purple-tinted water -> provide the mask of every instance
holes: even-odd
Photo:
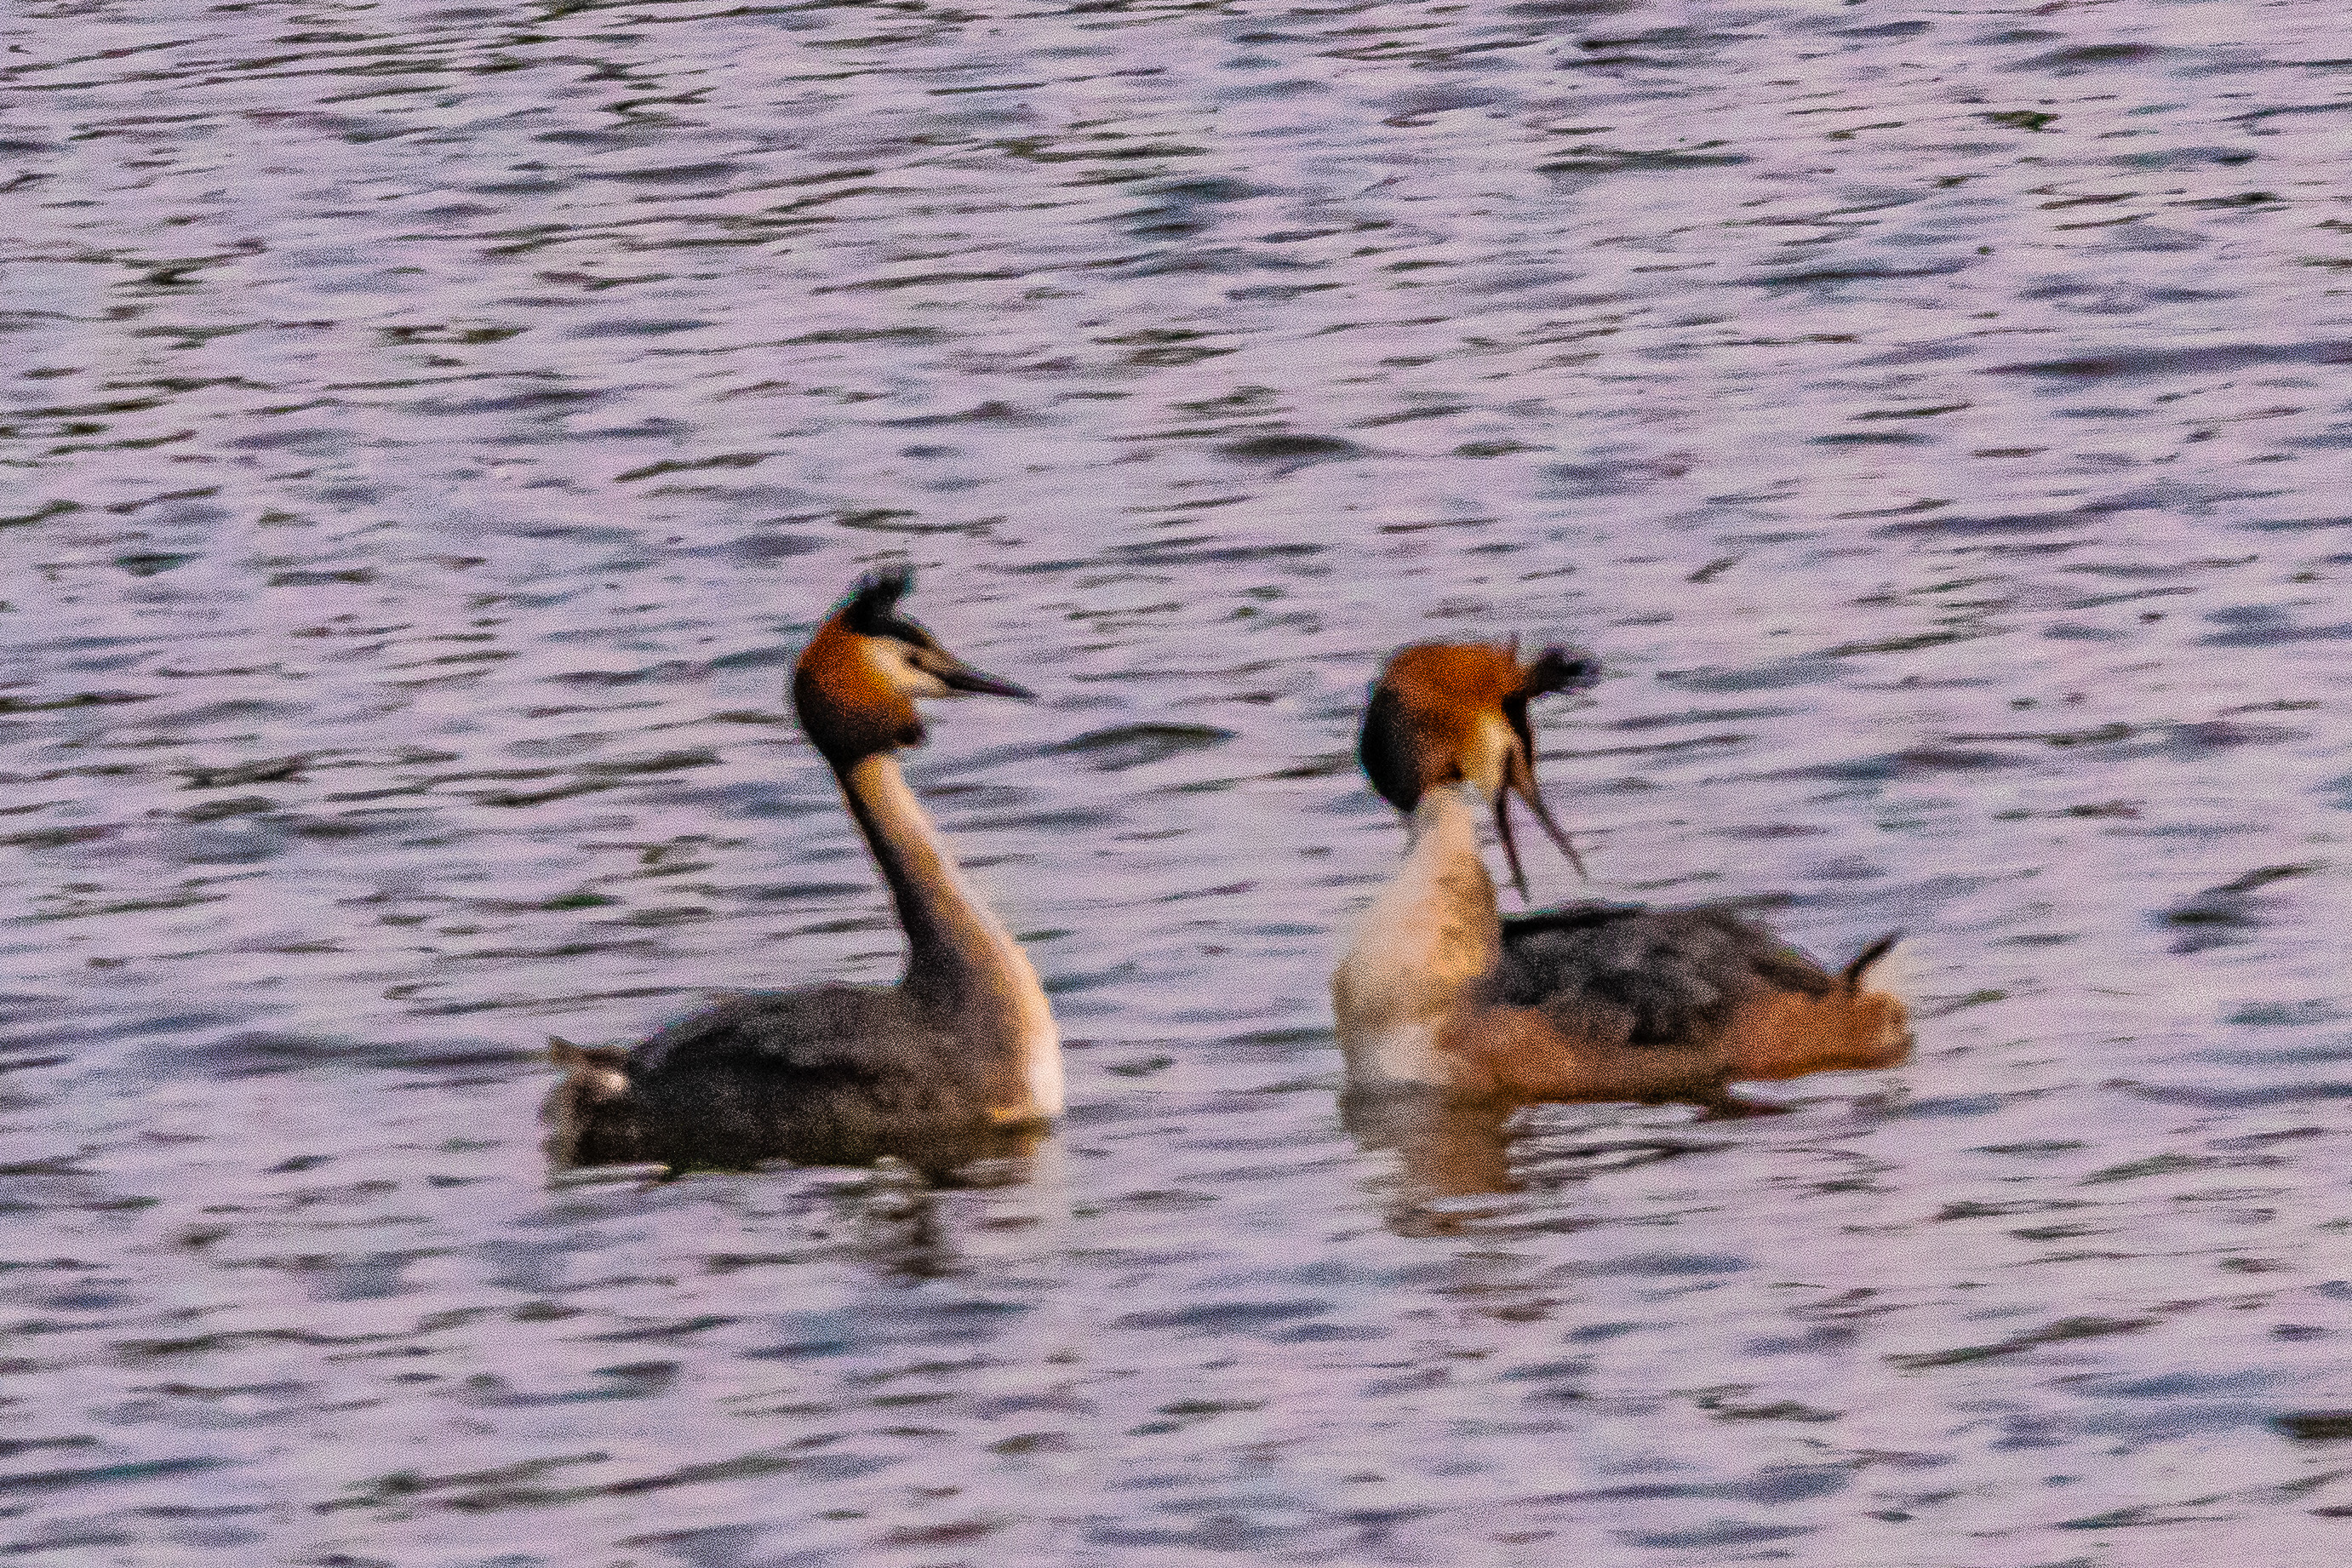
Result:
[[[2352,1501],[2352,1053],[2345,943],[2351,335],[2341,13],[2321,5],[23,5],[0,58],[0,1546],[26,1562],[737,1565],[1060,1563],[2029,1564],[2337,1561]],[[1349,754],[1363,681],[1400,641],[1516,632],[1588,643],[1611,678],[1543,729],[1549,791],[1610,894],[1785,896],[1775,920],[1825,957],[1895,925],[1921,1043],[1909,1068],[1780,1086],[1791,1115],[1724,1123],[1671,1108],[1556,1107],[1519,1125],[1516,1193],[1439,1200],[1341,1123],[1324,981],[1341,931],[1402,845]],[[903,552],[923,569],[915,613],[1045,700],[942,710],[916,781],[1050,982],[1070,1045],[1073,1114],[1036,1155],[934,1194],[888,1171],[551,1177],[537,1148],[544,1035],[625,1040],[723,986],[893,974],[888,908],[779,689],[796,643],[861,564]]]

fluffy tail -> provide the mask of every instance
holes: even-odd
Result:
[[[565,1075],[551,1090],[541,1108],[541,1119],[551,1128],[545,1145],[551,1157],[562,1164],[588,1164],[634,1160],[638,1131],[625,1049],[606,1047],[582,1047],[558,1037],[550,1037],[550,1059]]]
[[[1840,975],[1841,984],[1848,994],[1859,994],[1864,974],[1897,943],[1903,933],[1900,930],[1885,934],[1868,944],[1844,967]]]
[[[1731,1028],[1731,1080],[1777,1080],[1825,1071],[1878,1068],[1895,1066],[1909,1057],[1913,1041],[1906,1003],[1891,990],[1864,990],[1866,974],[1896,943],[1901,932],[1890,932],[1867,944],[1841,972],[1835,988],[1826,992],[1777,988],[1764,1001],[1735,1016]]]

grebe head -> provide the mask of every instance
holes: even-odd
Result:
[[[1528,889],[1511,830],[1508,802],[1516,794],[1580,875],[1581,859],[1542,801],[1533,765],[1534,748],[1528,710],[1532,698],[1556,691],[1582,689],[1599,679],[1600,663],[1588,653],[1553,646],[1523,663],[1515,638],[1507,644],[1420,644],[1395,653],[1370,690],[1359,746],[1359,760],[1379,793],[1401,812],[1410,814],[1428,790],[1468,782],[1488,800],[1515,885],[1525,898]]]
[[[1031,699],[1034,694],[1013,683],[982,672],[947,651],[926,627],[898,612],[898,603],[913,585],[912,568],[900,562],[868,572],[823,625],[795,663],[792,686],[795,711],[803,729],[826,757],[842,768],[877,752],[920,743],[926,735],[914,699],[981,693]]]

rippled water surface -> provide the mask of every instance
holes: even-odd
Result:
[[[2343,16],[2330,5],[1230,5],[26,4],[0,58],[0,1547],[28,1563],[769,1565],[1087,1563],[2033,1564],[2339,1561],[2352,1508],[2352,999],[2346,980],[2352,316]],[[1920,1045],[1908,1068],[1780,1085],[1787,1116],[1710,1122],[1682,1108],[1559,1107],[1522,1117],[1508,1193],[1439,1199],[1341,1121],[1324,980],[1344,926],[1402,846],[1349,756],[1362,683],[1400,641],[1516,631],[1594,647],[1609,678],[1547,719],[1543,769],[1608,895],[1755,898],[1825,958],[1896,925]],[[862,565],[903,553],[923,572],[914,607],[955,647],[1045,698],[943,709],[915,782],[1045,974],[1069,1038],[1073,1113],[1040,1151],[934,1194],[891,1172],[553,1175],[538,1150],[543,1037],[625,1040],[722,986],[893,975],[898,937],[861,847],[780,694],[797,642]],[[1578,891],[1545,849],[1538,896]]]

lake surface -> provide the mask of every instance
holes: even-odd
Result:
[[[0,60],[0,1548],[25,1563],[754,1566],[986,1563],[1947,1565],[2338,1561],[2352,1526],[2352,1002],[2345,913],[2352,798],[2352,240],[2342,191],[2352,75],[2337,7],[2316,4],[1223,5],[26,4]],[[1893,927],[1919,1046],[1908,1067],[1772,1086],[1790,1114],[1725,1122],[1677,1108],[1551,1107],[1517,1123],[1511,1192],[1442,1197],[1341,1121],[1325,979],[1348,922],[1403,847],[1350,755],[1364,682],[1400,642],[1516,633],[1591,647],[1609,672],[1587,700],[1541,709],[1542,771],[1595,881],[1530,843],[1537,897],[1748,898],[1830,961]],[[724,987],[895,975],[889,907],[781,689],[796,647],[858,570],[902,555],[922,573],[911,607],[953,647],[1044,699],[941,707],[911,776],[1051,985],[1068,1041],[1073,1110],[1040,1149],[935,1193],[890,1170],[554,1173],[538,1148],[545,1036],[625,1041]]]

